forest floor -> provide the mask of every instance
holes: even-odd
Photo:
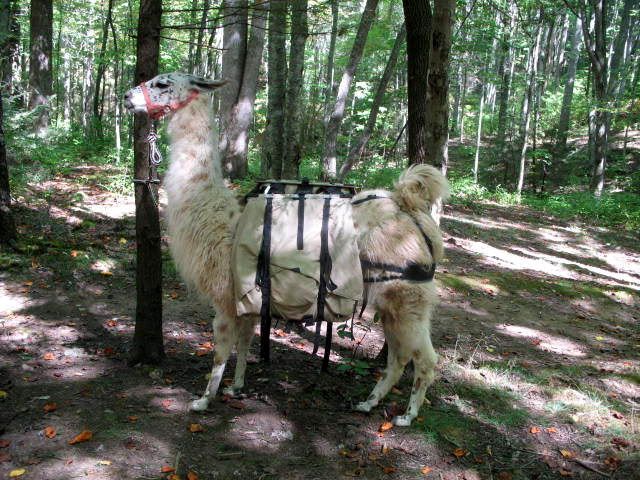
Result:
[[[631,234],[553,219],[531,209],[483,204],[447,207],[443,221],[448,258],[436,274],[442,303],[433,321],[433,342],[441,357],[437,380],[427,393],[428,401],[412,427],[379,431],[382,424],[403,407],[410,391],[410,373],[406,373],[397,388],[369,416],[351,411],[352,405],[366,398],[380,372],[373,359],[383,344],[379,325],[369,321],[355,328],[358,363],[352,362],[356,343],[346,339],[335,340],[330,374],[319,375],[320,357],[311,357],[310,331],[301,336],[278,329],[272,334],[272,363],[268,367],[256,362],[258,342],[254,342],[244,395],[236,399],[216,399],[205,414],[188,413],[188,402],[203,391],[212,360],[211,309],[187,294],[165,251],[164,324],[167,359],[159,368],[126,366],[134,327],[135,294],[133,201],[100,188],[109,171],[92,167],[74,168],[66,175],[30,187],[16,206],[24,254],[0,252],[0,479],[18,474],[27,479],[164,479],[176,474],[182,479],[328,479],[357,477],[371,479],[453,479],[640,478],[640,243]],[[91,439],[70,445],[70,441],[82,431],[91,431]]]

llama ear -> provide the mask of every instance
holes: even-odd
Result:
[[[195,77],[191,79],[191,84],[202,90],[213,90],[219,88],[223,86],[227,83],[227,80],[221,79],[207,79],[200,77]]]

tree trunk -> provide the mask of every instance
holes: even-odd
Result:
[[[331,0],[332,21],[332,25],[329,49],[326,68],[324,98],[324,109],[323,122],[326,129],[330,119],[331,109],[331,99],[333,94],[334,82],[334,65],[336,45],[338,27],[339,7],[338,0]]]
[[[93,102],[93,127],[94,125],[96,135],[101,139],[103,135],[103,131],[101,123],[100,99],[101,85],[107,66],[105,57],[108,40],[108,28],[111,21],[113,5],[113,0],[108,0],[107,12],[102,31],[102,41],[98,59],[98,63],[95,84]]]
[[[504,163],[505,172],[507,171],[509,154],[505,140],[507,131],[507,120],[509,105],[509,101],[511,90],[511,68],[508,68],[514,63],[513,56],[513,50],[510,39],[516,36],[514,32],[516,15],[515,7],[515,2],[510,3],[510,14],[502,18],[503,23],[502,25],[503,29],[500,47],[500,60],[498,68],[498,76],[501,80],[498,98],[498,120],[496,140],[496,144],[497,158],[502,158]]]
[[[7,161],[6,148],[3,125],[4,121],[3,105],[4,95],[4,87],[0,88],[0,244],[12,244],[16,239],[16,231],[15,224],[11,209],[11,202],[8,167]],[[0,43],[4,48],[7,36],[5,31],[0,31],[1,38]],[[4,12],[5,4],[10,3],[6,0],[2,0],[0,7]]]
[[[468,77],[466,64],[463,68],[463,77],[462,82],[460,87],[461,91],[460,98],[461,96],[460,105],[459,116],[457,121],[459,130],[459,141],[461,145],[464,141],[464,118],[466,102],[466,88]]]
[[[458,64],[456,71],[456,78],[457,84],[455,90],[454,97],[454,101],[453,108],[451,114],[452,121],[451,124],[450,133],[449,131],[450,136],[455,136],[458,134],[459,122],[458,124],[459,118],[461,95],[462,71],[462,63],[461,60]]]
[[[210,0],[204,0],[202,14],[201,13],[200,24],[196,44],[195,56],[194,60],[195,64],[195,72],[200,75],[204,74],[204,63],[202,57],[202,48],[204,40],[204,35],[206,28],[206,24],[209,8],[210,10]]]
[[[431,50],[429,58],[428,87],[428,92],[426,110],[426,156],[425,161],[430,164],[441,168],[442,172],[446,175],[448,160],[449,79],[448,75],[452,37],[452,27],[455,16],[455,0],[434,0],[434,7],[431,40]]]
[[[40,109],[36,118],[34,127],[36,134],[44,134],[49,125],[49,97],[53,94],[52,68],[53,9],[52,0],[31,0],[30,23],[30,50],[29,73],[29,88],[30,92],[29,109],[32,110],[36,108]]]
[[[136,240],[137,244],[136,283],[137,298],[135,331],[131,355],[131,363],[159,363],[164,357],[162,322],[162,270],[161,239],[158,208],[156,201],[158,197],[157,184],[135,183],[136,214]],[[137,33],[137,56],[135,76],[135,83],[139,84],[152,78],[158,74],[158,68],[162,5],[161,0],[141,0]],[[148,134],[153,122],[145,115],[136,115],[134,122],[134,139],[135,179],[147,179],[150,175]]]
[[[284,134],[285,146],[282,173],[284,179],[296,179],[299,175],[299,169],[302,153],[302,147],[300,143],[302,100],[301,95],[303,80],[304,58],[306,41],[308,36],[307,14],[308,0],[293,0],[292,5],[292,22],[291,41],[286,96],[286,112]]]
[[[2,0],[0,3],[0,34],[2,35],[0,57],[1,61],[0,80],[5,86],[6,93],[10,95],[13,93],[13,67],[18,62],[19,56],[19,48],[20,34],[19,25],[17,19],[17,5],[11,0]]]
[[[267,124],[264,135],[263,162],[262,168],[263,175],[278,178],[282,178],[282,165],[284,153],[284,141],[283,137],[284,125],[284,115],[286,88],[286,26],[287,0],[271,0],[269,16],[268,41],[268,89]]]
[[[407,87],[408,99],[408,155],[410,164],[426,163],[427,155],[427,109],[428,87],[427,80],[429,71],[432,21],[432,14],[430,2],[422,0],[403,0],[403,6],[407,36],[407,65],[408,83]]]
[[[247,160],[249,136],[249,130],[253,118],[258,76],[261,63],[264,44],[265,28],[269,6],[268,0],[255,4],[252,16],[251,34],[247,44],[247,52],[242,55],[245,62],[244,68],[237,72],[242,74],[240,90],[230,113],[227,118],[227,124],[224,135],[220,143],[220,149],[224,174],[231,179],[241,178],[247,175]]]
[[[578,61],[579,57],[579,52],[581,32],[580,19],[578,18],[570,26],[569,32],[567,37],[569,42],[568,48],[569,52],[567,56],[567,73],[564,85],[564,89],[562,105],[557,129],[555,151],[555,157],[554,164],[566,150],[567,139],[570,122],[573,93]]]
[[[521,146],[519,164],[519,173],[516,191],[519,196],[523,189],[526,166],[526,154],[528,146],[531,108],[534,97],[534,90],[536,83],[536,76],[543,28],[538,24],[535,45],[529,57],[527,76],[527,84],[523,101],[520,134]]]
[[[387,85],[396,67],[398,57],[406,38],[406,29],[403,24],[397,35],[383,74],[378,84],[367,122],[363,131],[355,146],[351,149],[347,158],[340,170],[338,179],[342,180],[346,175],[360,159],[371,136],[376,124],[378,112],[384,98]]]
[[[325,140],[323,158],[323,176],[325,180],[336,178],[337,170],[337,139],[344,115],[346,104],[348,94],[365,46],[369,30],[375,18],[377,5],[379,0],[367,0],[351,51],[349,59],[341,80],[338,90],[335,103],[327,126]]]
[[[480,96],[480,105],[477,125],[476,148],[473,171],[474,179],[474,183],[478,183],[478,176],[479,158],[481,141],[482,129],[482,125],[484,109],[486,85],[484,79],[483,81]]]

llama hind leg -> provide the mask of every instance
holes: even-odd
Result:
[[[217,393],[227,361],[238,334],[232,319],[224,317],[214,319],[214,337],[216,344],[211,375],[204,393],[201,398],[194,400],[191,404],[190,409],[194,411],[205,411],[211,399]]]
[[[414,379],[410,399],[405,414],[393,418],[393,423],[398,426],[410,426],[413,420],[418,414],[418,412],[424,401],[427,388],[431,385],[435,377],[435,367],[437,363],[438,357],[433,348],[428,330],[423,347],[413,351],[412,357],[414,364]]]
[[[360,403],[355,406],[355,410],[363,412],[370,412],[387,394],[398,381],[402,375],[407,361],[402,361],[397,354],[397,350],[393,347],[393,343],[389,342],[388,358],[386,367],[380,378],[366,401]]]
[[[237,348],[237,358],[233,384],[223,390],[223,394],[232,396],[244,387],[245,374],[247,363],[247,355],[252,341],[255,334],[255,326],[259,320],[255,318],[239,320],[239,330]]]

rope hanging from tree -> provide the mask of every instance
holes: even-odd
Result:
[[[134,178],[133,182],[137,184],[142,184],[146,185],[148,189],[153,202],[157,209],[159,205],[158,200],[151,184],[159,184],[160,181],[157,175],[157,167],[162,161],[162,155],[157,144],[158,135],[156,129],[156,122],[152,122],[147,137],[148,149],[149,147],[148,156],[149,162],[147,179],[140,179]]]

